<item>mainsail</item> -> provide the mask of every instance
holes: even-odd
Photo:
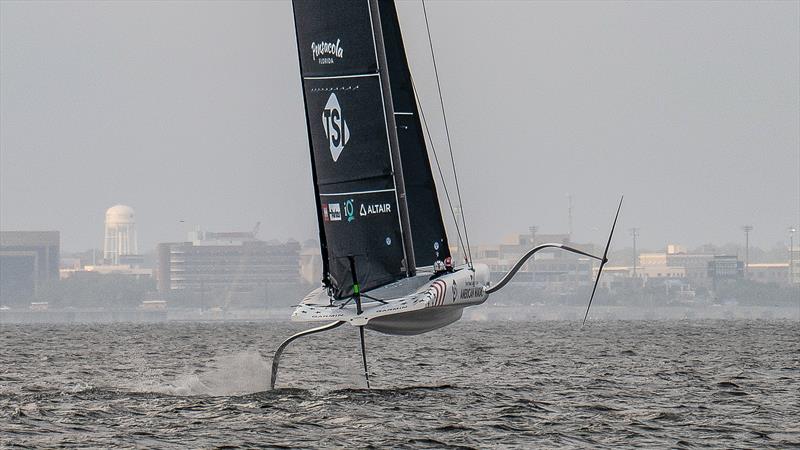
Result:
[[[295,0],[293,4],[319,226],[325,284],[331,288],[336,299],[353,295],[352,259],[356,270],[361,290],[366,291],[414,274],[417,266],[425,266],[450,255],[430,167],[422,136],[394,4],[375,0]]]

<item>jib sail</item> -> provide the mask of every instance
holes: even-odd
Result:
[[[400,131],[393,103],[394,95],[407,108],[415,107],[405,105],[400,94],[404,86],[391,80],[387,58],[403,66],[404,74],[408,73],[393,4],[369,0],[295,0],[293,4],[317,206],[323,264],[324,281],[332,290],[336,298],[349,297],[353,292],[350,258],[354,259],[361,290],[366,291],[414,274],[416,268],[414,239],[419,235],[433,248],[432,237],[437,238],[440,256],[448,252],[443,229],[432,233],[426,220],[441,221],[424,144],[419,134],[410,139],[405,130]],[[387,31],[381,29],[382,9],[390,7],[394,18]],[[419,253],[425,265],[433,263],[430,248]],[[408,207],[413,205],[427,210],[412,214]],[[430,199],[430,186],[433,194],[433,210]],[[384,39],[391,50],[384,48]]]
[[[442,261],[450,256],[446,233],[440,210],[436,189],[431,169],[404,47],[396,9],[393,1],[380,1],[379,7],[394,109],[394,118],[397,130],[405,184],[416,263],[418,267],[433,265],[434,261]]]

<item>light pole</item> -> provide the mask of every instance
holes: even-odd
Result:
[[[572,196],[571,194],[567,194],[568,200],[568,227],[569,239],[571,243],[572,241],[573,227],[573,218],[572,213],[573,209],[572,200]]]
[[[744,266],[745,278],[749,272],[749,234],[753,229],[753,225],[745,225],[741,227],[745,234],[746,241],[745,250],[745,262]]]
[[[638,259],[637,250],[637,239],[639,235],[639,228],[635,227],[630,229],[629,231],[633,238],[633,278],[637,278],[637,263]]]
[[[536,234],[539,227],[534,225],[529,227],[530,237],[531,242],[530,243],[531,248],[536,246]],[[535,262],[536,258],[532,258],[526,265],[526,270],[534,272],[534,281],[536,274],[535,276],[536,269]]]
[[[794,260],[793,255],[794,257],[794,250],[793,241],[794,233],[798,230],[793,226],[788,228],[790,240],[789,251],[789,266],[788,264],[789,272],[789,279],[790,285],[794,280]]]

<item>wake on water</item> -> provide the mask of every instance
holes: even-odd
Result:
[[[230,355],[224,355],[217,358],[207,366],[195,371],[195,373],[179,375],[171,380],[156,379],[153,375],[147,376],[132,386],[126,386],[133,392],[145,393],[149,392],[177,396],[236,396],[256,393],[269,390],[270,376],[270,362],[263,358],[260,353],[253,351],[243,351]]]

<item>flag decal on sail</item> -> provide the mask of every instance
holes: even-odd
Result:
[[[349,140],[350,134],[347,124],[342,114],[341,107],[335,93],[331,93],[326,104],[322,114],[323,127],[328,138],[331,155],[334,161],[337,161],[346,144]]]
[[[331,221],[341,221],[341,207],[339,203],[330,203],[327,208],[329,213],[330,217],[329,217]]]

